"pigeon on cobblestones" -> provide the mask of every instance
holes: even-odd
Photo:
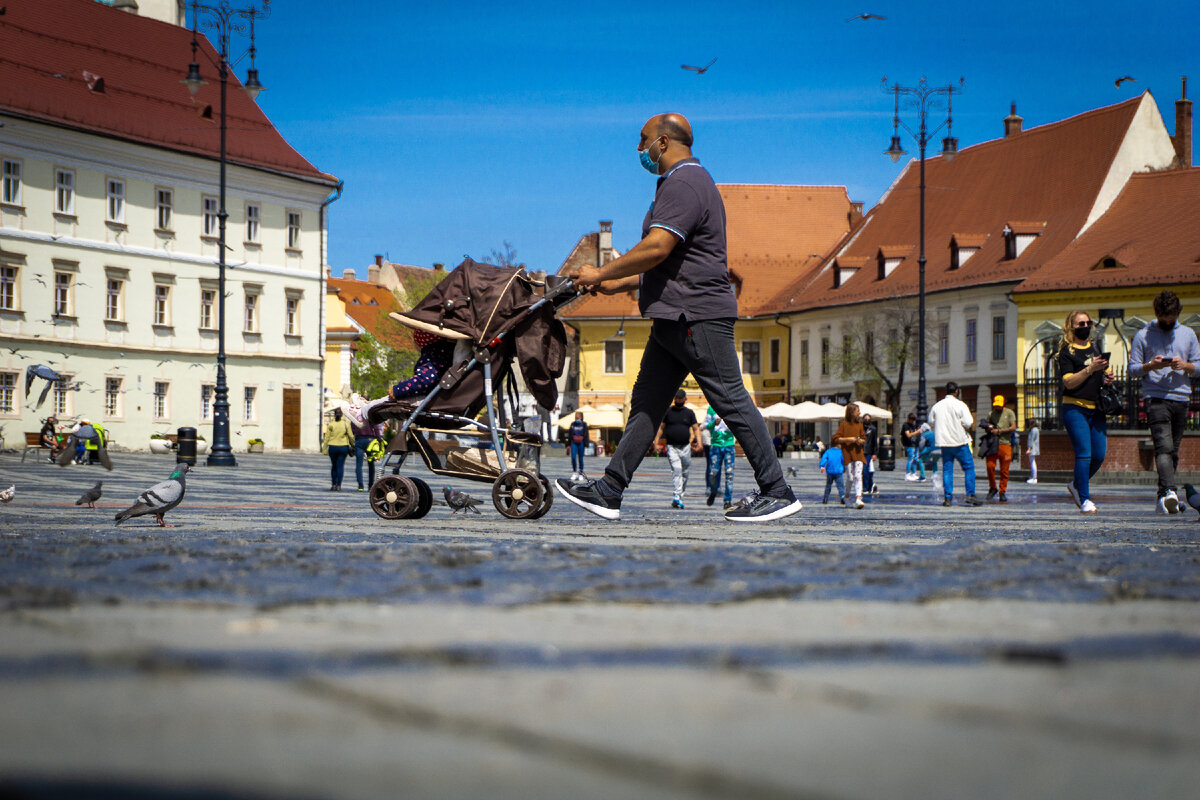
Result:
[[[0,503],[9,503],[15,498],[15,485],[11,485],[6,489],[0,492]]]
[[[1194,486],[1190,484],[1183,484],[1184,495],[1188,504],[1188,505],[1200,512],[1200,494]]]
[[[83,494],[75,503],[77,506],[86,504],[90,508],[96,508],[95,503],[101,496],[101,490],[102,482],[98,481],[94,486]]]
[[[472,510],[477,514],[482,514],[477,507],[481,501],[465,493],[454,490],[449,486],[444,486],[443,491],[447,504],[452,510],[452,515],[460,511]]]
[[[154,514],[160,526],[169,528],[164,521],[163,516],[166,512],[176,507],[182,501],[186,488],[185,475],[189,468],[188,463],[179,463],[171,475],[167,480],[154,485],[139,495],[136,502],[129,508],[117,514],[115,518],[117,524],[133,517],[150,514]]]

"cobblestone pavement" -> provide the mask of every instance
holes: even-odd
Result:
[[[929,485],[906,482],[898,471],[879,474],[880,495],[862,511],[819,502],[824,483],[812,460],[785,460],[805,510],[775,524],[734,525],[704,503],[702,473],[695,469],[684,510],[672,509],[666,460],[647,459],[625,499],[620,522],[604,522],[559,500],[540,521],[508,521],[491,507],[489,484],[449,483],[482,499],[482,515],[453,514],[441,505],[416,521],[382,521],[355,489],[351,460],[342,493],[328,492],[328,459],[317,455],[240,455],[237,469],[197,468],[189,473],[187,497],[162,530],[148,517],[115,528],[111,517],[173,468],[171,457],[115,453],[116,470],[26,462],[0,454],[0,489],[14,482],[18,497],[0,510],[0,784],[31,797],[86,796],[89,790],[168,797],[1062,797],[1193,796],[1200,774],[1200,605],[1200,524],[1194,511],[1168,519],[1153,514],[1153,487],[1096,486],[1100,515],[1080,516],[1062,485],[1011,485],[1009,504],[943,508]],[[106,483],[97,511],[72,505],[98,479]],[[546,458],[543,471],[552,479],[570,472],[565,458]],[[737,462],[735,489],[752,488],[749,465]],[[419,468],[406,470],[439,489],[446,482]]]

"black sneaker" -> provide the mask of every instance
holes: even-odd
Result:
[[[981,506],[985,504],[984,501],[979,500],[976,496],[972,495],[968,495],[965,499],[965,504],[972,506]]]
[[[598,489],[599,480],[590,480],[580,483],[572,483],[568,480],[560,478],[555,481],[555,485],[561,495],[574,504],[596,515],[608,520],[618,520],[620,516],[621,495],[610,497]]]
[[[1000,492],[999,497],[999,503],[1008,503],[1008,498],[1006,492]]]
[[[708,507],[714,505],[715,499],[718,493],[714,491],[707,495],[706,504]]]
[[[943,508],[944,507],[948,507],[952,506],[952,502],[951,498],[945,498],[942,503]]]
[[[725,518],[730,521],[741,522],[765,522],[789,516],[801,510],[802,506],[789,489],[786,497],[769,497],[753,492],[742,499],[725,513]]]
[[[990,501],[996,498],[998,494],[998,490],[994,488],[990,488],[987,495],[987,500]]]

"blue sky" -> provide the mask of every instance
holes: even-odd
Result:
[[[336,274],[353,267],[363,277],[376,252],[400,263],[456,265],[466,253],[480,259],[507,240],[530,268],[557,269],[580,235],[595,230],[600,219],[614,220],[614,244],[623,251],[635,243],[655,182],[637,163],[636,136],[646,117],[663,110],[681,111],[693,122],[696,154],[719,182],[844,185],[852,198],[872,207],[902,168],[882,155],[892,132],[892,98],[879,90],[882,77],[911,86],[923,76],[940,85],[966,78],[966,91],[954,104],[954,132],[963,147],[999,137],[1012,100],[1028,129],[1152,90],[1171,132],[1181,75],[1191,75],[1190,97],[1200,93],[1200,3],[1131,4],[1111,2],[906,3],[878,2],[501,3],[319,2],[315,0],[273,0],[271,16],[257,26],[263,109],[294,147],[320,168],[345,180],[345,194],[331,208],[329,258]],[[704,75],[683,71],[680,64],[704,64],[716,56],[718,62]],[[843,21],[860,11],[885,15],[885,21]],[[1125,74],[1137,78],[1116,88],[1113,80]]]

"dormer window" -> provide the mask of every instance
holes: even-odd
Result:
[[[908,255],[911,251],[912,247],[881,247],[876,255],[877,271],[877,279],[882,280],[890,275]]]
[[[976,253],[980,250],[988,238],[986,234],[980,235],[956,233],[952,235],[950,242],[950,270],[959,269]]]
[[[1120,261],[1113,255],[1107,255],[1098,261],[1093,268],[1096,270],[1104,270],[1125,268],[1126,265]]]
[[[1027,248],[1041,233],[1046,224],[1041,222],[1023,223],[1012,222],[1006,225],[1003,232],[1005,239],[1005,260],[1013,260],[1020,257]]]
[[[838,288],[844,285],[868,260],[862,257],[844,257],[835,260],[832,267],[833,277],[833,288]]]

